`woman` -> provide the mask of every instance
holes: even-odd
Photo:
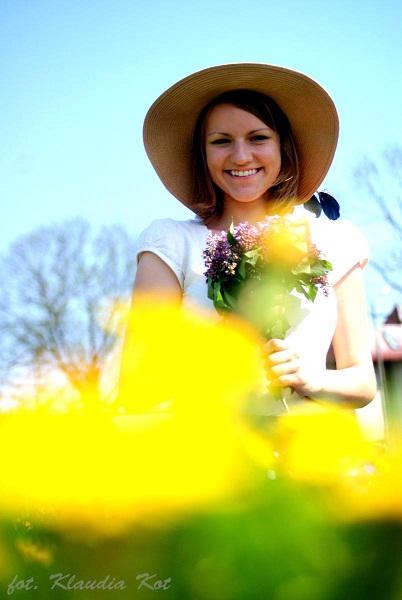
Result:
[[[162,182],[173,195],[196,213],[197,219],[188,221],[158,220],[143,232],[138,241],[138,266],[134,288],[134,299],[138,293],[167,294],[179,305],[183,303],[212,309],[212,302],[208,299],[202,256],[208,234],[228,229],[231,223],[258,223],[267,215],[291,214],[296,206],[309,200],[321,184],[333,159],[338,136],[338,120],[335,106],[326,92],[315,82],[303,74],[283,68],[262,64],[242,63],[213,67],[196,73],[178,82],[159,97],[149,110],[144,124],[144,142],[149,157]],[[368,259],[366,243],[358,230],[349,222],[310,219],[311,239],[333,264],[330,294],[320,294],[314,303],[303,307],[286,340],[273,339],[263,345],[267,376],[272,385],[296,390],[289,400],[291,406],[314,402],[352,408],[364,406],[374,397],[376,385],[368,339],[364,284],[362,270]],[[267,415],[281,413],[281,404],[268,397],[264,410]],[[326,356],[331,343],[335,354],[337,370],[326,369]]]

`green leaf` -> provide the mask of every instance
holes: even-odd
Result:
[[[213,280],[209,277],[207,280],[208,292],[207,294],[209,299],[214,300],[215,292],[215,290]]]
[[[272,338],[281,339],[285,339],[287,332],[291,325],[287,319],[284,315],[280,315],[273,321],[269,325],[266,330],[265,335],[266,339],[274,339]]]
[[[307,290],[309,301],[310,299],[313,303],[317,295],[318,290],[317,286],[312,285],[308,285],[310,286],[307,286]]]
[[[252,249],[244,253],[244,255],[247,259],[248,263],[254,266],[256,265],[260,257],[260,252],[259,248],[252,248]]]
[[[310,275],[312,271],[312,267],[311,266],[308,262],[302,261],[297,266],[292,269],[292,271],[295,275],[302,274],[306,274]]]
[[[234,228],[234,222],[232,218],[232,220],[229,229],[227,233],[227,239],[230,245],[235,246],[239,243],[237,241],[233,234]]]
[[[237,302],[236,298],[229,293],[227,289],[222,289],[221,294],[227,308],[234,309],[236,306]]]
[[[246,277],[247,273],[246,265],[247,261],[247,257],[243,256],[238,266],[237,271],[238,274],[241,278],[243,281]]]
[[[312,272],[313,272],[315,276],[325,276],[328,272],[333,270],[332,264],[328,261],[323,259],[318,259],[312,266]]]
[[[215,295],[213,301],[214,299],[214,306],[217,308],[223,309],[221,308],[227,309],[227,305],[220,291],[217,291]]]

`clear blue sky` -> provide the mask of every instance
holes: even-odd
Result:
[[[123,222],[134,234],[160,215],[186,218],[192,215],[166,192],[149,164],[142,146],[142,122],[148,107],[159,94],[180,78],[196,70],[220,63],[242,61],[269,62],[303,71],[320,82],[333,97],[340,113],[341,133],[337,155],[324,187],[336,195],[345,208],[343,216],[348,216],[347,206],[353,201],[351,174],[355,163],[365,154],[375,157],[387,146],[400,142],[402,129],[401,105],[402,91],[402,4],[400,0],[264,0],[254,3],[235,0],[0,0],[0,194],[3,210],[0,222],[0,252],[4,251],[11,241],[39,226],[81,215],[96,224]]]

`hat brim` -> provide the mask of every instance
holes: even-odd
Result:
[[[217,96],[227,91],[237,89],[248,89],[264,93],[276,102],[289,119],[299,159],[300,177],[297,204],[305,203],[316,192],[326,175],[334,157],[339,131],[338,115],[334,103],[326,91],[316,82],[302,73],[278,66],[256,63],[236,63],[207,68],[184,78],[165,91],[151,106],[145,118],[143,134],[145,149],[153,166],[164,185],[180,202],[192,209],[194,202],[192,196],[192,174],[193,170],[192,141],[195,124],[201,110]]]

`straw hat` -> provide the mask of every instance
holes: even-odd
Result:
[[[165,186],[178,200],[191,209],[194,201],[192,197],[192,136],[199,113],[211,101],[224,92],[236,89],[247,89],[261,92],[272,98],[288,117],[296,145],[300,168],[299,203],[303,203],[310,199],[322,182],[332,162],[337,143],[339,126],[335,105],[325,90],[316,82],[304,74],[282,67],[256,63],[234,63],[207,68],[184,78],[165,91],[151,106],[145,118],[143,135],[146,152],[155,170]]]

